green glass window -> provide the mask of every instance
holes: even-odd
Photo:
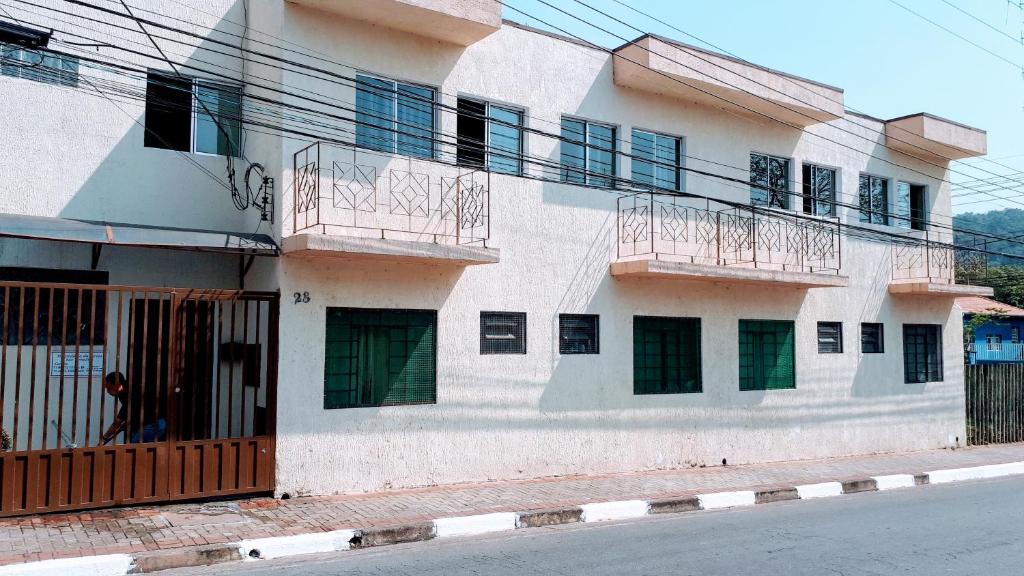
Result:
[[[324,409],[436,403],[436,311],[341,308],[327,308],[324,398]]]
[[[739,320],[739,385],[741,391],[795,388],[794,321],[760,320]]]
[[[903,325],[905,379],[905,383],[920,383],[942,381],[943,377],[941,326],[937,325],[911,324]]]
[[[697,393],[702,391],[701,367],[701,343],[700,318],[679,318],[634,316],[634,395],[657,394]]]

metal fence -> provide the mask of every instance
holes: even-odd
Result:
[[[965,366],[966,419],[967,423],[967,445],[979,445],[1017,442],[1024,441],[1024,364],[985,364]]]
[[[314,231],[325,234],[337,234],[454,244],[472,244],[485,245],[490,233],[490,178],[488,172],[452,166],[447,163],[317,142],[301,150],[293,156],[293,232]]]
[[[618,199],[618,259],[632,259],[641,257],[708,265],[737,266],[793,271],[838,274],[841,268],[841,238],[837,222],[827,219],[809,220],[756,207],[736,207],[705,200],[649,193],[625,196]]]
[[[893,280],[917,280],[943,284],[968,284],[980,282],[987,277],[988,265],[986,253],[981,245],[976,249],[963,243],[953,246],[948,234],[933,233],[929,232],[923,238],[907,242],[898,242],[893,245]]]

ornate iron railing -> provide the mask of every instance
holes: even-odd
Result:
[[[988,266],[986,252],[966,246],[954,246],[950,238],[946,238],[926,232],[924,238],[894,243],[892,262],[894,280],[917,280],[943,284],[973,284],[987,277]]]
[[[841,268],[841,240],[837,223],[833,220],[803,219],[763,208],[730,206],[711,201],[677,196],[648,193],[620,197],[618,201],[618,259],[650,258],[710,265],[740,266],[791,271],[838,274]]]
[[[371,237],[412,240],[448,244],[486,244],[490,230],[489,173],[456,167],[439,162],[317,142],[295,153],[293,159],[294,200],[293,233],[312,230],[326,234],[344,234]]]

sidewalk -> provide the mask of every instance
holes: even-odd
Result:
[[[0,520],[0,564],[111,554],[131,554],[263,538],[354,529],[365,529],[426,523],[439,518],[532,510],[562,508],[590,503],[673,498],[776,486],[792,486],[1024,461],[1024,444],[1011,445],[744,466],[733,466],[454,485],[366,494],[276,500],[267,498],[107,510]]]

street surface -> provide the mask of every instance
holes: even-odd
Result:
[[[647,517],[631,521],[522,530],[469,538],[440,540],[298,558],[239,563],[163,572],[175,576],[249,575],[260,576],[443,576],[474,574],[489,576],[570,575],[606,576],[637,575],[877,576],[910,575],[1018,576],[1024,573],[1024,477],[1011,477],[997,480],[930,486],[717,511]]]

